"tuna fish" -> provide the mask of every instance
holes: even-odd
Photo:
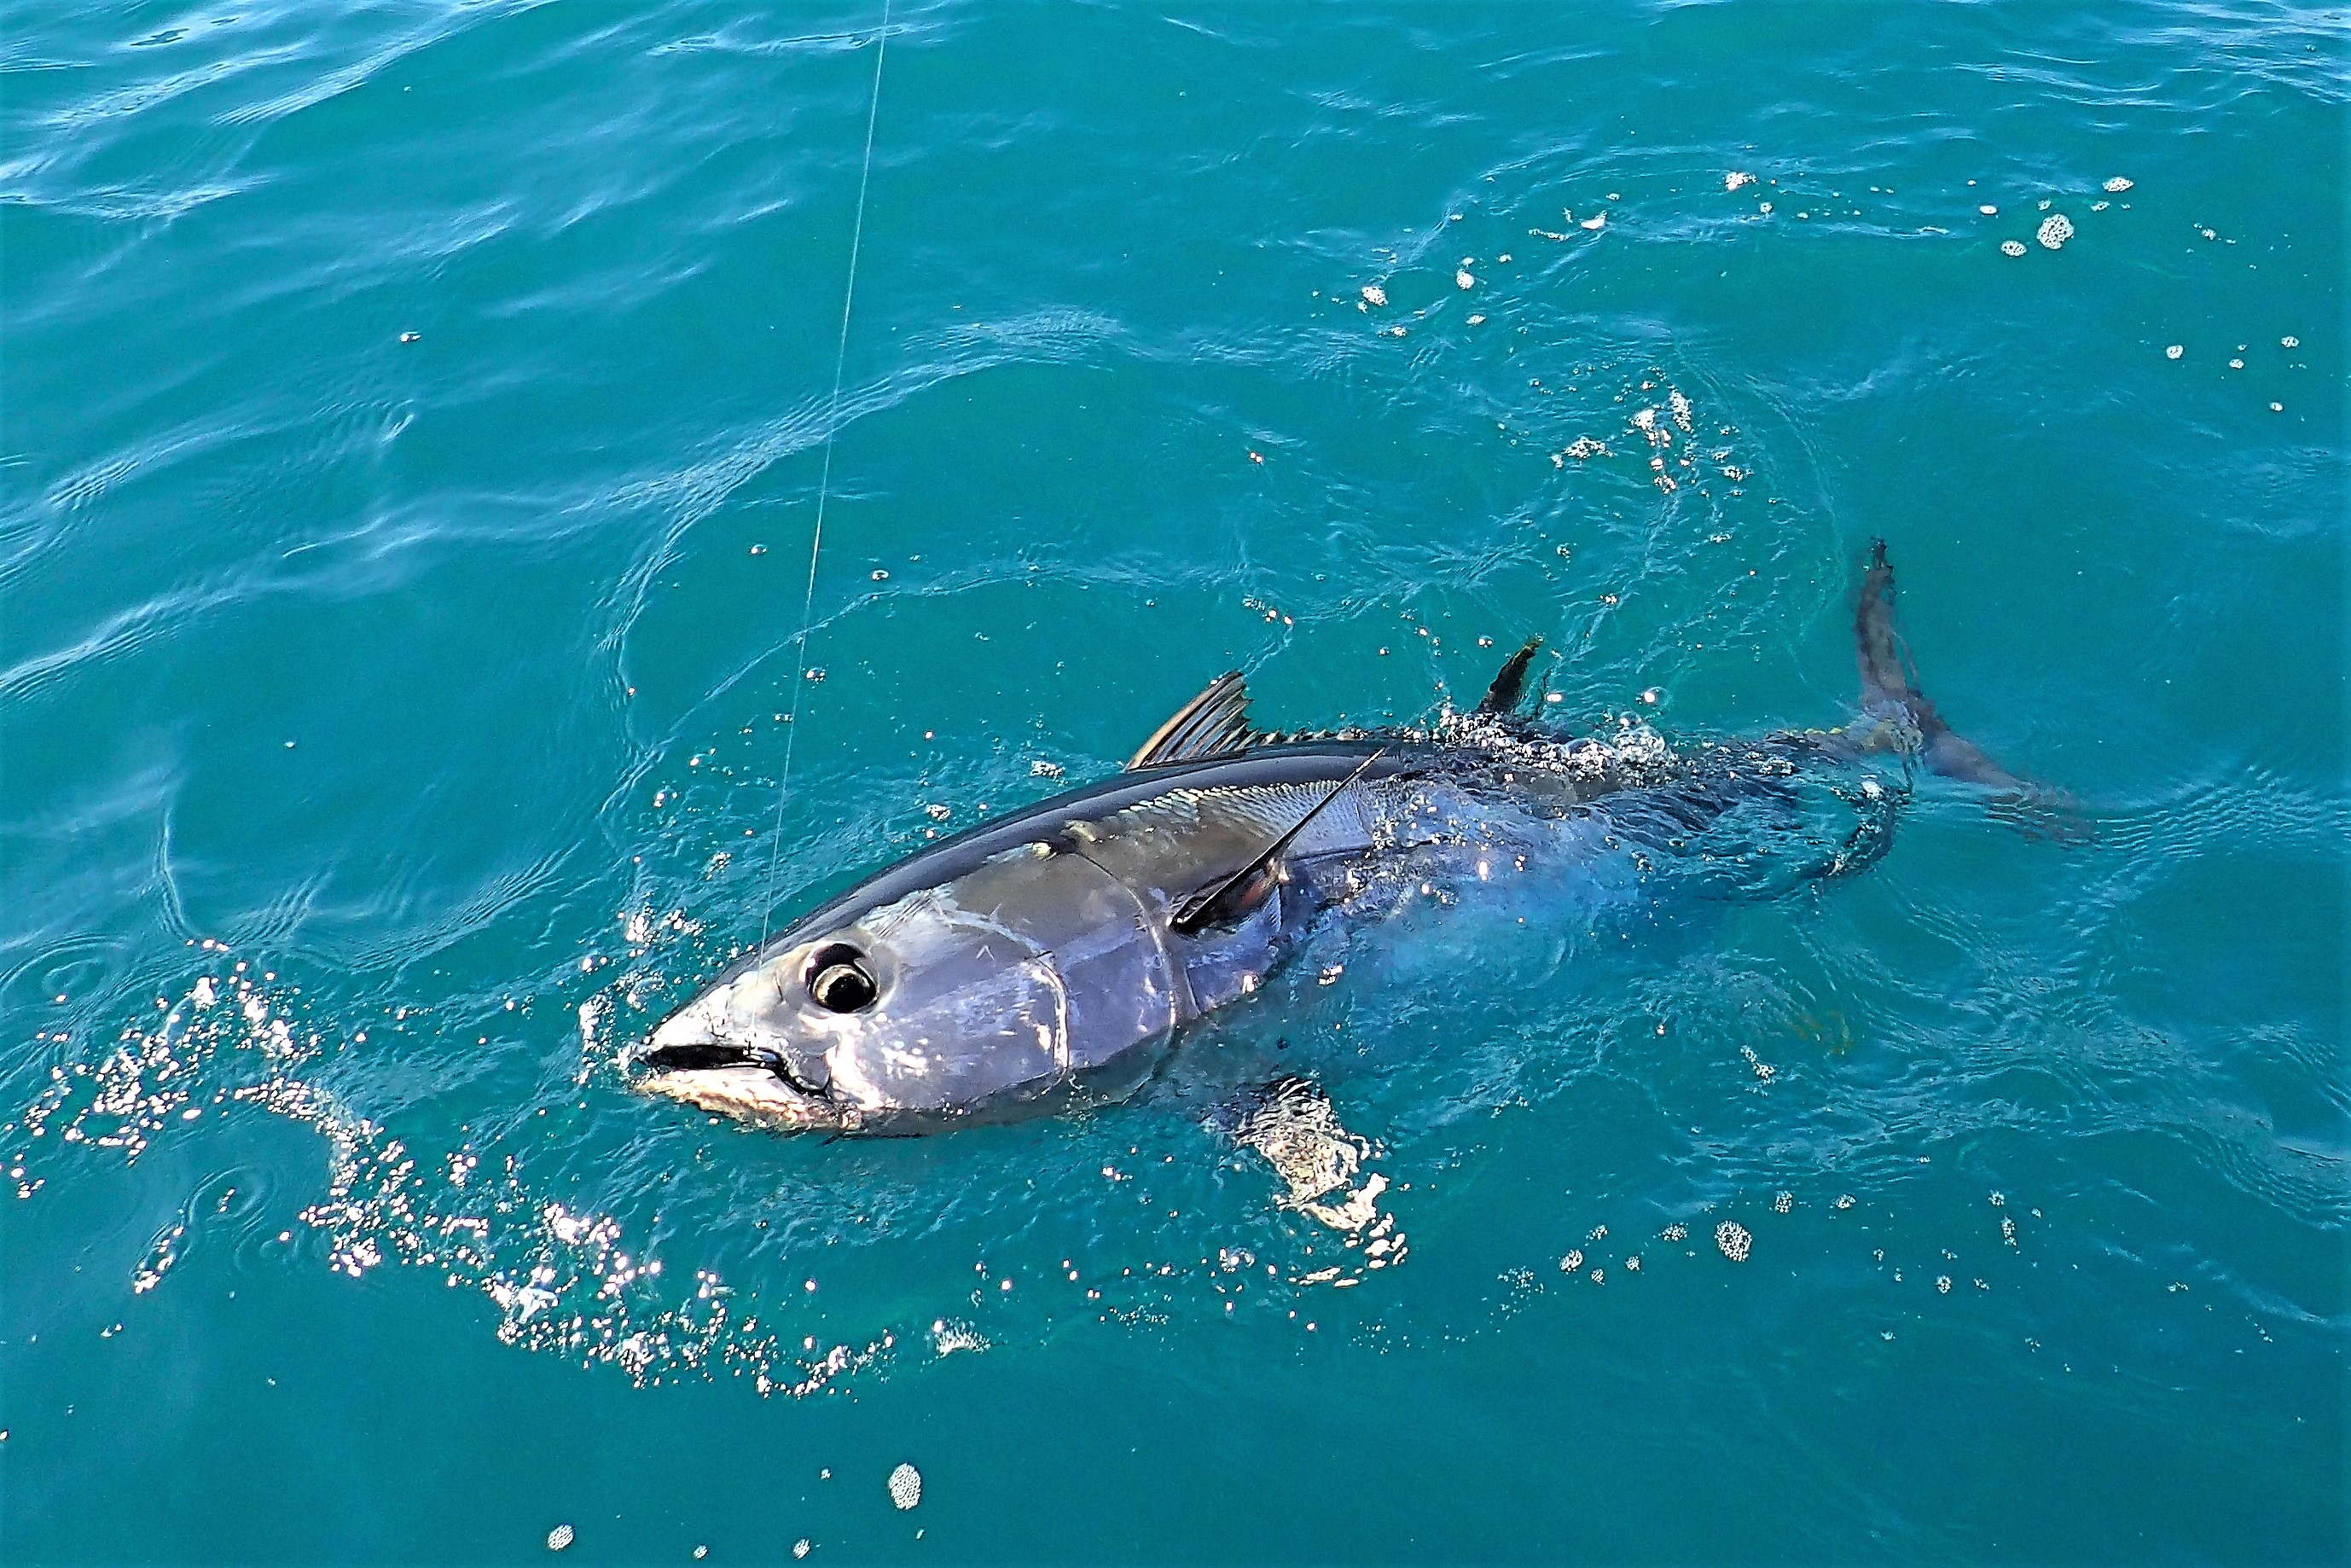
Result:
[[[2027,807],[2048,799],[1955,734],[1914,684],[1893,622],[1894,580],[1882,541],[1872,547],[1855,619],[1863,714],[1847,727],[1675,750],[1644,725],[1604,737],[1565,737],[1524,715],[1536,639],[1508,659],[1478,707],[1420,730],[1277,735],[1252,728],[1243,677],[1224,674],[1161,726],[1118,775],[1063,793],[927,848],[824,902],[729,967],[656,1029],[632,1065],[642,1091],[775,1129],[904,1134],[1115,1099],[1146,1078],[1171,1036],[1262,987],[1317,928],[1393,911],[1400,891],[1468,899],[1494,880],[1625,845],[1687,846],[1729,813],[1790,810],[1800,780],[1825,777],[1855,809],[1852,831],[1795,872],[1818,877],[1858,869],[1882,853],[1903,789],[1853,776],[1865,758],[1914,761]]]

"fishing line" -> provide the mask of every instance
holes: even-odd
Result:
[[[813,595],[822,543],[848,339],[870,181],[880,91],[889,35],[892,0],[883,0],[858,193],[836,350],[836,364],[827,417],[819,496],[812,531],[801,622],[795,642],[795,672],[788,716],[766,895],[763,900],[760,946],[764,946],[769,934],[780,862],[781,839],[802,691],[811,683],[805,653],[812,625]]]

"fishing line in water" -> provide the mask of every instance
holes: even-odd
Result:
[[[795,641],[795,671],[788,715],[766,894],[763,899],[760,944],[763,947],[770,931],[780,862],[781,839],[802,691],[812,682],[805,653],[812,624],[813,596],[823,538],[849,331],[866,211],[879,100],[891,21],[892,0],[883,0],[877,37],[877,47],[836,352],[836,363],[826,422],[820,479],[808,566],[801,622]]]

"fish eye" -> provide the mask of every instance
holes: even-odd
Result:
[[[820,950],[810,962],[808,989],[810,998],[820,1007],[835,1013],[852,1013],[870,1006],[878,997],[878,982],[858,950],[837,943]]]

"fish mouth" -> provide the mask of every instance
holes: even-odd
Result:
[[[789,1132],[854,1130],[853,1117],[821,1098],[799,1092],[766,1067],[738,1065],[656,1070],[637,1081],[636,1090],[755,1125]]]
[[[629,1064],[636,1075],[633,1089],[752,1124],[784,1131],[852,1131],[860,1118],[835,1103],[828,1088],[799,1082],[780,1052],[718,1040],[676,1038],[682,1031],[665,1024]]]
[[[716,1040],[676,1043],[653,1044],[634,1057],[632,1066],[651,1073],[689,1072],[735,1067],[755,1067],[770,1071],[778,1070],[773,1053]]]

